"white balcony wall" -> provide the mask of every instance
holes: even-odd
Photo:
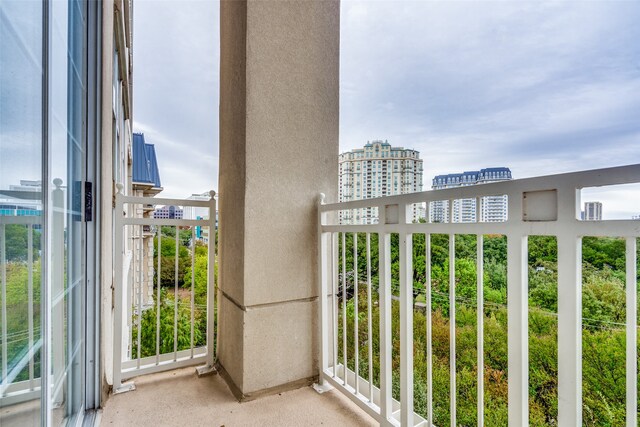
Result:
[[[96,194],[100,194],[99,232],[102,237],[100,244],[100,272],[101,296],[101,361],[102,401],[106,401],[109,388],[113,383],[113,307],[112,294],[115,274],[121,274],[121,268],[116,272],[113,264],[114,244],[114,215],[116,183],[123,184],[124,194],[130,194],[131,170],[129,155],[131,151],[131,83],[132,64],[128,54],[133,45],[128,30],[131,17],[128,2],[122,0],[106,1],[101,4],[102,32],[101,76],[97,77],[102,81],[101,105],[100,154],[101,159],[98,184],[100,188]]]

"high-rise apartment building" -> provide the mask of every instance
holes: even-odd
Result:
[[[457,223],[484,222],[499,222],[506,221],[508,217],[508,201],[506,195],[481,197],[481,209],[477,209],[475,198],[452,200],[450,208],[448,201],[435,201],[430,204],[430,222],[453,222]],[[459,173],[434,176],[432,183],[432,189],[436,190],[441,189],[481,184],[512,179],[511,169],[504,167],[497,167]]]
[[[591,202],[584,202],[584,208],[582,220],[587,221],[602,221],[602,203],[597,201]]]
[[[397,147],[392,147],[387,141],[375,140],[362,147],[339,155],[339,201],[346,201],[367,199],[391,195],[403,194],[422,191],[423,161],[419,158],[419,151]],[[377,213],[375,208],[364,208],[342,213],[340,219],[342,223],[363,224],[371,223],[377,221]],[[422,212],[416,207],[413,212],[413,221],[418,220]]]

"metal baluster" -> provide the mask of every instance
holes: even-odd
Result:
[[[190,304],[191,308],[190,325],[190,350],[191,358],[195,357],[194,356],[194,308],[195,304],[194,297],[195,273],[195,251],[196,247],[195,236],[195,227],[191,227],[192,233],[192,237],[191,244],[192,248],[191,267],[191,287]]]
[[[369,392],[369,402],[373,402],[373,352],[372,343],[373,339],[372,328],[372,298],[371,267],[370,237],[370,233],[366,233],[366,249],[367,271],[367,325],[368,335],[367,339],[368,343],[368,370]]]
[[[359,392],[359,355],[358,322],[358,273],[359,275],[357,259],[357,233],[353,233],[353,252],[354,272],[353,276],[354,288],[354,345],[354,361],[355,383],[355,391],[357,395]]]
[[[178,342],[178,306],[179,302],[178,285],[178,275],[179,241],[179,227],[175,225],[175,250],[174,291],[174,361],[177,361]]]
[[[635,237],[628,237],[626,240],[626,421],[627,427],[637,427],[638,423],[638,418],[637,414],[638,406],[637,375],[638,375],[637,365],[638,361],[637,348],[637,254],[637,242]]]
[[[141,340],[142,318],[142,290],[144,278],[144,261],[143,234],[143,225],[139,225],[139,246],[138,250],[139,258],[139,281],[137,293],[138,302],[137,307],[137,361],[136,365],[138,369],[140,369],[141,349]]]
[[[431,274],[432,270],[431,263],[431,234],[425,234],[425,265],[426,273],[425,271],[426,282],[425,286],[426,314],[426,318],[427,372],[427,425],[430,427],[433,425],[433,360],[432,337],[432,311]]]
[[[344,385],[347,386],[347,331],[346,308],[346,233],[342,232],[342,273],[343,271],[342,280],[342,307],[343,351],[343,375]]]
[[[408,233],[400,233],[399,238],[400,286],[400,363],[401,425],[406,426],[413,425],[414,409],[413,354],[413,285],[412,234]],[[410,218],[407,211],[406,220]]]
[[[160,324],[161,302],[161,254],[162,250],[161,242],[162,230],[162,226],[159,225],[157,229],[157,279],[156,286],[157,284],[156,295],[156,365],[160,364],[159,363],[160,345]]]
[[[456,427],[456,396],[457,392],[456,387],[456,320],[455,311],[456,307],[455,276],[455,234],[449,234],[449,309],[450,343],[450,426]]]
[[[35,389],[34,379],[35,373],[34,348],[34,311],[33,306],[34,302],[33,261],[33,225],[28,223],[28,252],[27,250],[28,258],[27,262],[28,264],[28,340],[29,364],[29,387],[31,391]]]
[[[132,245],[131,250],[131,280],[128,280],[130,276],[127,276],[127,289],[128,293],[127,295],[129,299],[127,306],[128,330],[128,335],[129,345],[127,351],[127,356],[129,359],[133,359],[133,332],[134,322],[133,322],[135,302],[135,292],[136,270],[137,263],[136,258],[136,251],[135,228],[133,225],[129,226],[124,225],[124,229],[131,228],[131,236],[130,240]]]
[[[332,233],[332,319],[333,339],[332,337],[333,345],[333,377],[337,377],[337,363],[338,357],[337,353],[338,349],[338,299],[337,301],[338,285],[338,233]]]
[[[477,349],[477,426],[482,427],[484,424],[484,311],[483,280],[483,234],[477,235],[477,295]]]

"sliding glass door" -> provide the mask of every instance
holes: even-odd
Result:
[[[0,426],[39,425],[42,420],[42,375],[43,321],[42,314],[43,264],[42,249],[44,216],[43,169],[43,151],[45,138],[44,99],[44,79],[45,66],[43,45],[44,31],[44,5],[39,2],[3,1],[0,5],[0,284],[0,347],[1,382],[0,387]]]
[[[50,206],[47,217],[51,224],[47,248],[51,276],[50,301],[51,367],[51,396],[53,425],[61,425],[65,420],[72,421],[83,410],[84,322],[84,293],[86,286],[86,248],[83,195],[86,165],[86,142],[84,120],[86,109],[86,48],[85,3],[80,1],[51,1],[49,5],[50,40],[48,92],[49,134],[48,164],[49,188],[48,194]]]
[[[86,313],[93,307],[86,304],[87,269],[96,261],[87,256],[87,232],[92,225],[86,194],[90,187],[87,177],[88,152],[87,147],[87,2],[71,0],[35,1],[3,0],[0,4],[0,325],[1,350],[0,421],[1,426],[71,425],[78,421],[85,409]]]

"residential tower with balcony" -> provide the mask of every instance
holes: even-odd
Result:
[[[386,141],[375,140],[367,143],[364,147],[345,152],[339,155],[339,200],[342,202],[418,192],[422,191],[423,162],[418,151],[401,147],[393,147]],[[341,213],[340,218],[342,223],[361,224],[369,224],[377,221],[377,213],[374,208],[364,208]],[[412,211],[412,219],[416,221],[425,214],[416,206]]]

